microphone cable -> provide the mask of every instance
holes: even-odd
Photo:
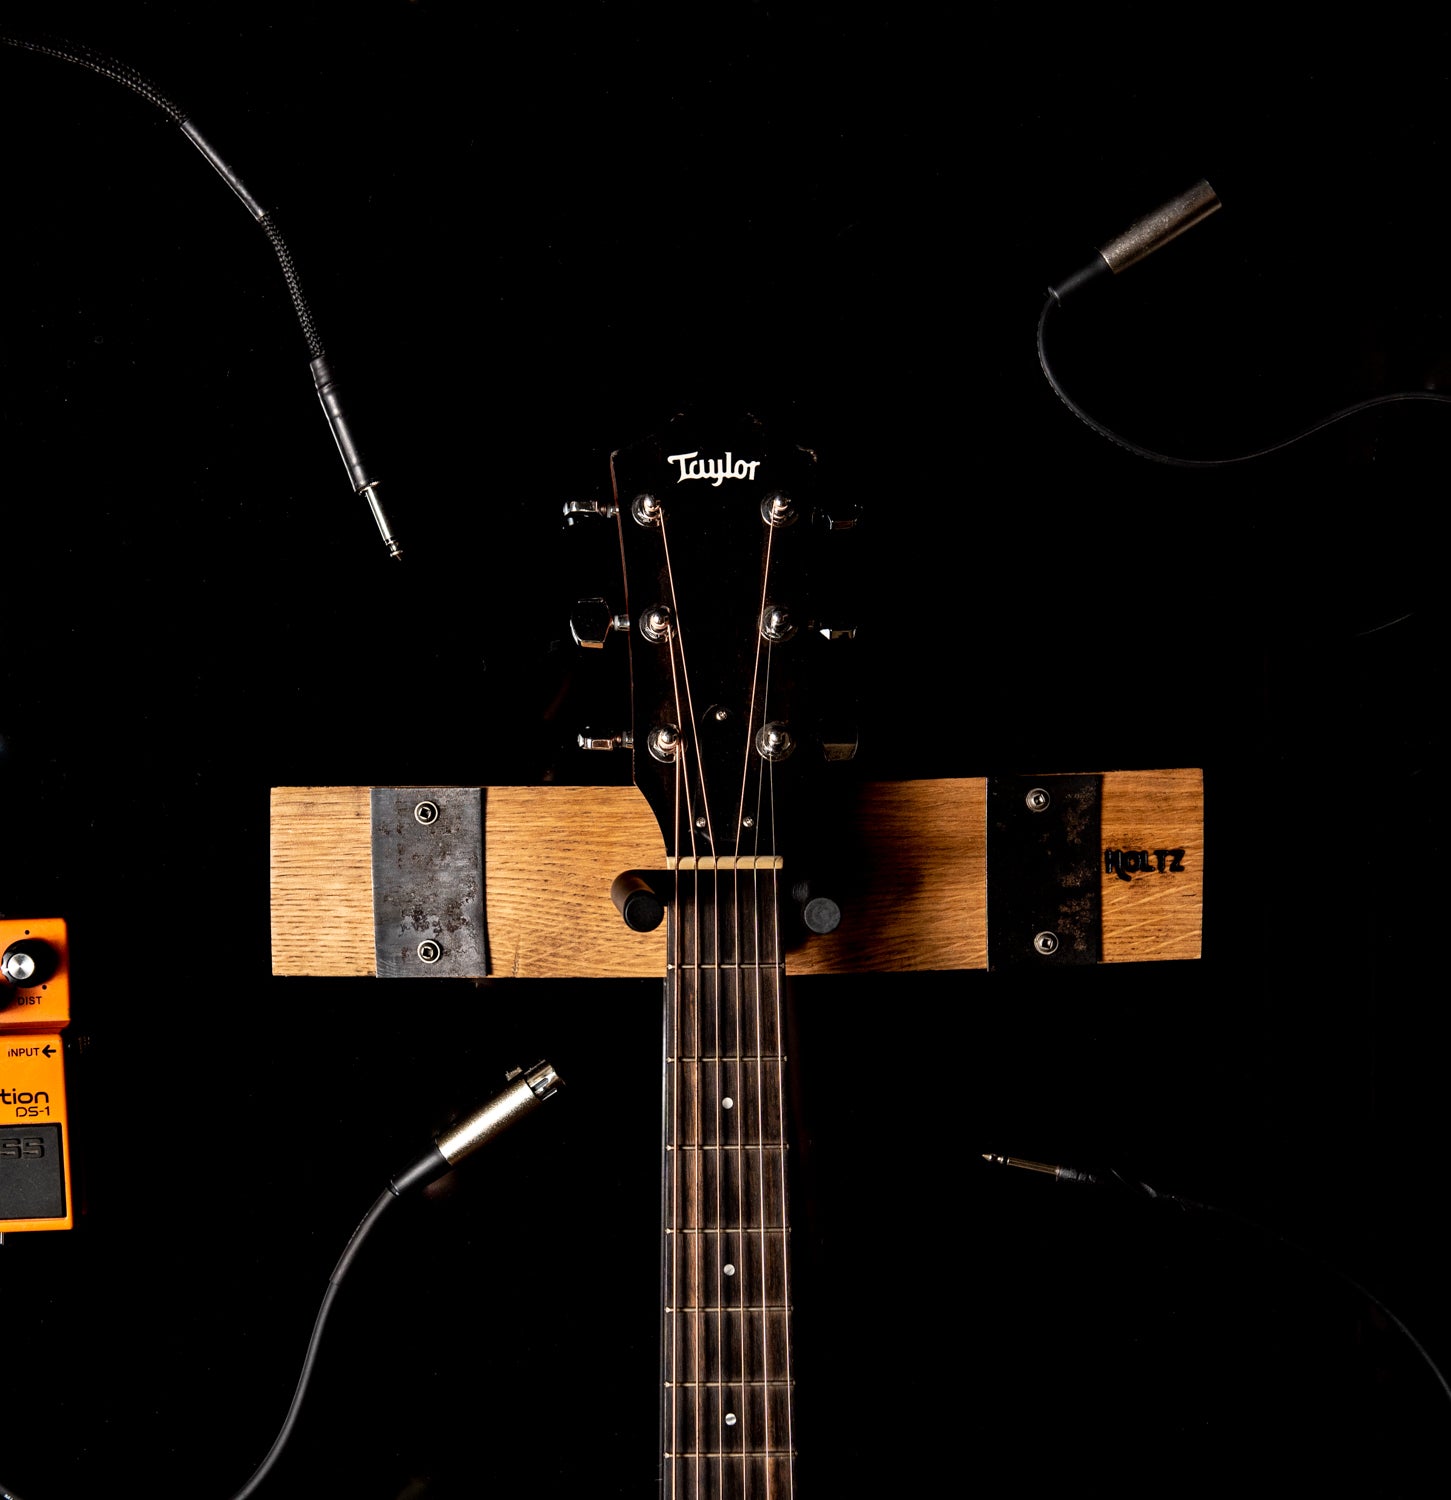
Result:
[[[1209,182],[1204,180],[1139,220],[1097,252],[1094,258],[1055,286],[1050,287],[1037,324],[1036,344],[1039,366],[1051,389],[1071,414],[1097,435],[1141,460],[1186,469],[1214,469],[1252,462],[1283,450],[1360,413],[1394,403],[1411,402],[1451,403],[1451,393],[1426,390],[1397,391],[1370,397],[1347,406],[1282,439],[1255,450],[1223,457],[1193,458],[1168,454],[1135,442],[1093,417],[1067,393],[1054,371],[1047,356],[1045,336],[1050,314],[1082,287],[1100,278],[1104,273],[1119,274],[1219,210],[1222,204]]]
[[[292,1399],[276,1438],[246,1483],[231,1495],[229,1500],[252,1500],[274,1471],[296,1429],[302,1407],[313,1376],[323,1333],[344,1279],[363,1244],[389,1207],[404,1195],[434,1181],[557,1092],[563,1082],[549,1063],[541,1061],[526,1071],[516,1068],[507,1075],[508,1088],[458,1123],[438,1135],[430,1148],[400,1173],[393,1176],[353,1232],[331,1274],[315,1320]],[[0,1481],[0,1500],[23,1500],[15,1491]]]

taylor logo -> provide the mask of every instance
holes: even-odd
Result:
[[[723,459],[700,459],[698,452],[667,456],[667,462],[680,465],[680,472],[677,483],[690,479],[710,479],[713,487],[719,487],[724,479],[752,479],[761,461],[733,460],[733,456],[728,450]]]

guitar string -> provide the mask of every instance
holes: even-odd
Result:
[[[776,991],[777,1080],[778,1130],[780,1141],[779,1195],[780,1203],[783,1339],[782,1348],[786,1430],[785,1437],[785,1468],[788,1497],[794,1497],[794,1446],[791,1359],[789,1331],[791,1304],[789,1268],[790,1264],[787,1203],[786,1120],[784,1081],[785,1058],[784,981],[784,962],[780,944],[779,915],[780,909],[779,871],[771,871],[774,946],[773,951],[773,980]],[[771,781],[772,818],[774,827],[774,765],[767,768]],[[765,1395],[769,1404],[769,1387]]]
[[[780,909],[779,871],[771,869],[772,981],[774,992],[776,1091],[776,1128],[779,1145],[780,1265],[782,1276],[782,1372],[778,1378],[784,1382],[786,1426],[784,1458],[788,1497],[794,1495],[794,1453],[793,1449],[789,1322],[790,1318],[788,1221],[787,1211],[786,1110],[784,1084],[785,1053],[784,972],[779,929]],[[764,773],[768,783],[772,850],[780,847],[776,823],[775,762],[767,760]],[[765,1267],[766,1218],[764,1209],[765,1159],[762,1155],[762,1242],[763,1304],[766,1300]],[[767,1406],[768,1451],[770,1447],[770,1390],[768,1373],[765,1394]],[[772,654],[767,651],[766,692],[768,700]],[[769,1495],[772,1459],[767,1458]]]
[[[690,1006],[692,1039],[691,1140],[700,1145],[701,1041],[701,1007],[700,878],[694,803],[691,792],[688,757],[693,740],[694,709],[664,511],[660,512],[659,524],[671,601],[671,624],[667,640],[678,741],[675,756],[677,789],[683,788],[683,806],[692,861],[691,897],[692,963],[676,967],[675,1001],[678,1016],[687,1002]],[[702,1388],[703,1324],[700,1312],[700,1296],[704,1281],[704,1236],[696,1232],[690,1251],[690,1274],[693,1382],[691,1399],[694,1491],[700,1497],[703,1466],[701,1392]],[[703,1153],[696,1151],[691,1182],[693,1217],[698,1231],[703,1223]],[[707,842],[711,842],[710,814],[701,761],[697,754],[695,765],[702,782],[699,789]],[[677,894],[674,900],[677,930],[681,929],[677,874]],[[678,1128],[676,1132],[677,1171],[681,1143]],[[687,988],[686,969],[692,970],[692,982]],[[681,681],[685,688],[684,711],[681,700]],[[681,1287],[672,1292],[678,1305]],[[681,847],[677,820],[676,849]],[[677,1071],[681,1066],[681,1053],[677,1050]],[[672,1261],[679,1247],[672,1247]],[[677,1306],[677,1325],[682,1313]]]
[[[670,1322],[670,1457],[667,1462],[667,1500],[674,1500],[677,1494],[676,1471],[679,1449],[680,1327],[678,1246],[680,1222],[680,1150],[670,1151],[671,1199],[669,1221],[676,1233],[667,1235],[668,1284],[665,1290]],[[680,998],[681,970],[681,928],[678,897],[672,892],[671,947],[673,951],[672,978],[668,988],[672,1037],[671,1110],[671,1141],[679,1145],[680,1086],[682,1039]],[[675,765],[674,810],[675,845],[680,846],[681,768],[678,758]]]
[[[744,1129],[738,1120],[736,1127],[738,1149],[735,1169],[737,1258],[741,1267],[741,1282],[738,1297],[741,1403],[742,1489],[749,1495],[748,1461],[743,1454],[750,1436],[750,1425],[747,1378],[748,1316],[745,1280],[746,1251],[750,1240],[746,1229],[744,1185]],[[736,989],[735,1035],[734,1040],[736,1087],[741,1121],[745,1118],[745,1071],[744,1022],[746,980],[744,967],[745,933],[740,920],[740,870],[738,864],[732,875],[733,914],[736,937],[735,973]]]
[[[766,705],[769,688],[769,651],[764,685],[761,672],[764,636],[761,630],[770,583],[775,528],[767,525],[759,604],[755,621],[755,646],[748,711],[746,719],[741,792],[737,822],[737,847],[746,833],[745,816],[747,789],[752,769],[757,770],[756,799],[750,840],[754,857],[760,854],[762,824],[760,758],[755,752],[756,703],[759,691],[762,705],[761,720],[766,723]],[[741,1251],[742,1283],[740,1298],[742,1461],[743,1490],[749,1499],[751,1466],[747,1454],[752,1436],[749,1391],[749,1311],[744,1272],[750,1237],[745,1231],[745,1185],[747,1153],[745,1141],[741,1139],[737,1165],[738,1216],[742,1231]],[[753,858],[751,878],[752,902],[752,962],[755,994],[757,1146],[761,1145],[761,1050],[759,888],[757,860]],[[761,1285],[762,1306],[763,1378],[770,1376],[763,1357],[766,1333],[765,1286],[764,1276]],[[741,963],[741,1000],[744,1013],[746,969]],[[769,1388],[763,1384],[763,1415],[769,1408]],[[745,1063],[743,1055],[737,1074],[743,1088]],[[769,1498],[769,1456],[765,1461],[767,1492]],[[765,1446],[769,1451],[769,1429],[767,1425]],[[739,895],[739,873],[734,886]],[[764,1247],[765,1234],[763,1221],[761,1239]]]
[[[666,1485],[671,1500],[678,1495],[677,1471],[680,1449],[680,1300],[681,1296],[679,1250],[682,1224],[681,1197],[680,1104],[683,1049],[682,1006],[682,953],[683,939],[678,892],[671,893],[671,930],[672,970],[667,989],[670,1011],[669,1021],[672,1038],[670,1160],[671,1199],[666,1251],[667,1277],[666,1297],[670,1327],[670,1433]],[[674,762],[674,845],[678,852],[681,841],[682,796],[688,797],[688,789],[683,787],[681,756],[677,753]],[[669,655],[673,697],[679,719],[679,696],[672,642]]]
[[[725,1424],[724,1365],[727,1322],[724,1306],[724,1237],[722,1225],[722,1198],[725,1151],[716,1151],[714,1220],[716,1251],[716,1427],[718,1494],[723,1497],[725,1492]],[[722,1065],[723,1043],[721,997],[722,977],[720,873],[717,865],[712,874],[711,919],[714,939],[712,967],[714,1039],[713,1048],[715,1083],[713,1098],[715,1139],[718,1147],[725,1145],[722,1104]]]
[[[753,872],[756,888],[755,908],[757,919],[756,949],[757,1167],[757,1208],[760,1225],[759,1272],[760,1276],[762,1377],[765,1493],[766,1500],[771,1500],[773,1484],[773,1452],[771,1410],[771,1376],[767,1261],[768,1221],[766,1212],[765,1047],[763,998],[761,907],[759,891],[760,878],[758,869]],[[759,787],[768,790],[766,810],[770,819],[769,853],[778,853],[775,809],[773,763],[762,758]],[[762,722],[769,722],[770,687],[773,652],[771,643],[767,643],[762,698]],[[778,1028],[777,1049],[781,1045]],[[772,888],[774,894],[775,878],[773,871]],[[762,822],[758,811],[757,824]],[[771,914],[774,929],[774,908]]]

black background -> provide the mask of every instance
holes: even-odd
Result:
[[[236,202],[166,119],[100,77],[0,48],[5,303],[0,333],[1,911],[72,922],[76,1017],[71,1076],[84,1217],[70,1235],[12,1235],[0,1253],[5,1388],[0,1477],[30,1500],[96,1495],[127,1479],[159,1497],[227,1495],[250,1473],[280,1420],[327,1270],[386,1176],[514,1064],[547,1054],[570,1086],[541,1116],[382,1227],[348,1284],[278,1496],[649,1495],[656,1474],[658,983],[420,984],[383,1020],[377,982],[269,977],[267,796],[271,785],[496,783],[629,775],[577,761],[574,731],[625,712],[620,662],[579,663],[566,631],[569,601],[613,584],[609,543],[560,532],[560,501],[605,492],[608,455],[690,404],[748,409],[823,453],[823,480],[865,507],[862,773],[885,777],[1203,765],[1208,809],[1204,959],[1078,972],[888,976],[796,986],[801,1109],[794,1243],[803,1493],[1050,1492],[1071,1484],[1153,1496],[1257,1483],[1282,1492],[1435,1493],[1449,1414],[1438,1376],[1339,1268],[1373,1291],[1443,1363],[1451,1353],[1443,1222],[1445,1024],[1439,804],[1445,414],[1430,405],[1384,408],[1255,465],[1194,472],[1147,464],[1095,438],[1046,389],[1032,347],[1043,291],[1139,214],[1207,175],[1225,211],[1052,326],[1056,365],[1088,408],[1144,443],[1199,457],[1252,449],[1365,395],[1444,385],[1451,356],[1443,264],[1444,26],[1274,38],[1251,16],[1127,7],[1094,22],[930,6],[855,13],[814,6],[472,8],[397,5],[45,7],[42,25],[124,58],[177,98],[285,229],[409,557],[392,565],[346,490],[274,260]],[[986,1150],[1123,1170],[1270,1225],[1303,1251],[1247,1228],[986,1169]]]

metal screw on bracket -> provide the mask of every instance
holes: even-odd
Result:
[[[442,955],[441,947],[435,940],[424,940],[417,946],[417,955],[424,964],[432,964],[438,962]]]
[[[434,802],[425,800],[415,806],[414,815],[417,822],[422,825],[429,825],[436,822],[440,815],[439,808]]]
[[[1038,953],[1049,956],[1059,948],[1059,940],[1055,932],[1044,931],[1037,934],[1033,940],[1033,946]]]
[[[1034,812],[1041,812],[1047,809],[1051,802],[1051,796],[1046,789],[1039,787],[1031,789],[1026,795],[1025,802],[1027,807]]]

